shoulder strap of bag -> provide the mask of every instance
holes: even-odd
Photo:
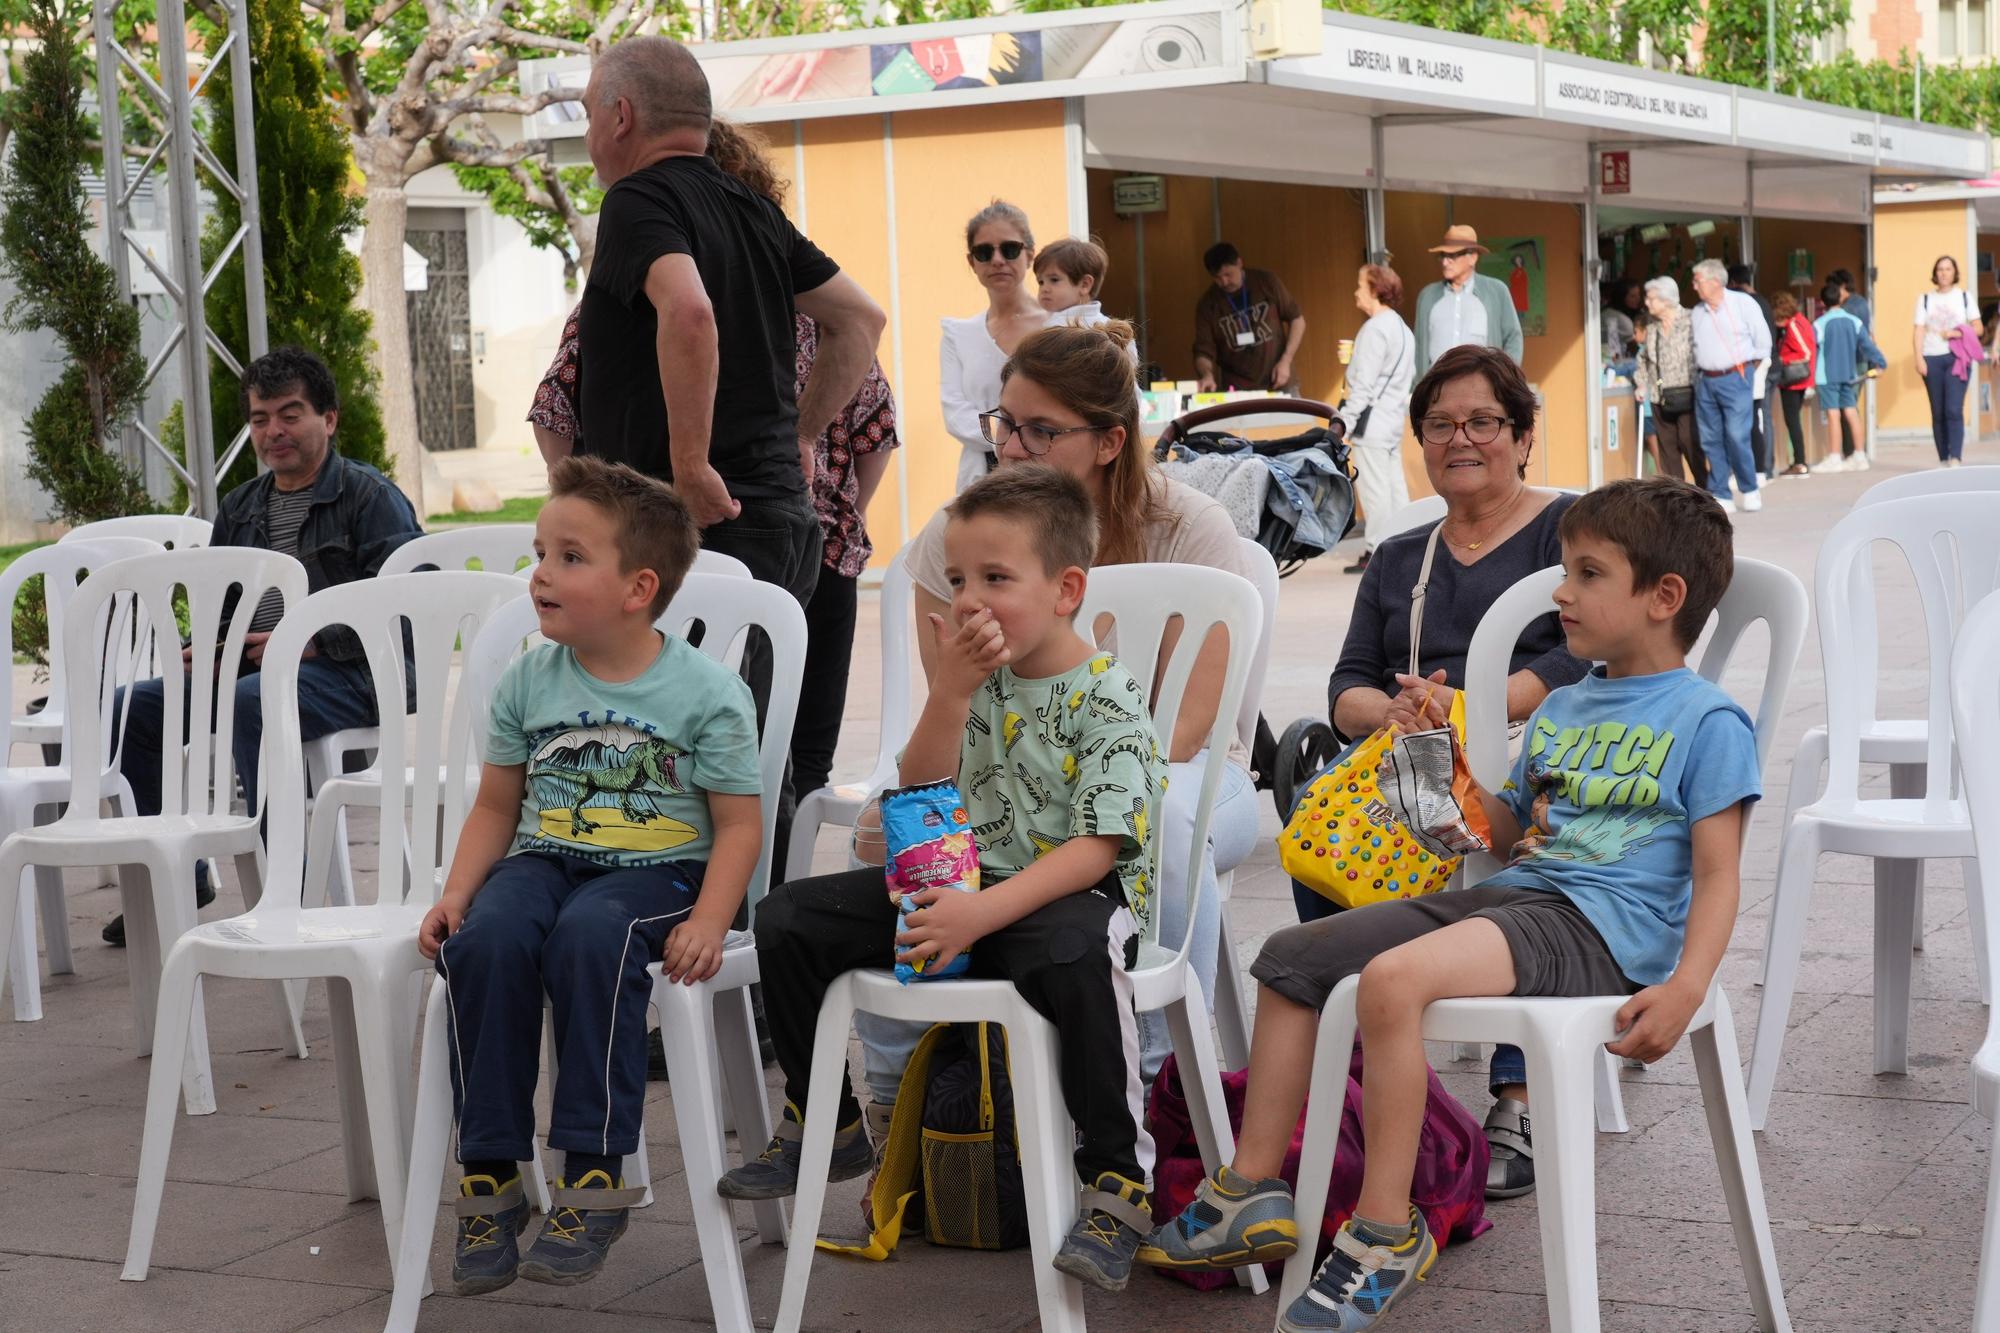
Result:
[[[1410,656],[1409,675],[1419,675],[1420,645],[1425,604],[1427,597],[1427,586],[1433,569],[1434,559],[1440,541],[1443,523],[1442,518],[1433,529],[1428,540],[1418,578],[1411,591],[1410,638]]]

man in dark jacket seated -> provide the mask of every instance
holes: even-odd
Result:
[[[243,401],[253,449],[267,471],[222,498],[210,545],[256,547],[295,556],[305,566],[311,592],[376,574],[390,551],[422,533],[417,517],[405,496],[378,470],[339,455],[332,445],[339,415],[338,389],[327,366],[311,352],[284,346],[249,364],[243,377]],[[350,631],[336,626],[320,633],[299,666],[300,734],[307,742],[341,730],[377,725],[374,688],[361,644]],[[274,589],[258,607],[246,636],[235,691],[233,758],[248,804],[254,811],[262,726],[260,661],[266,644],[286,607]],[[133,789],[135,815],[160,814],[164,683],[156,678],[133,686],[119,766]],[[204,906],[215,897],[203,865],[197,872],[197,906]],[[122,915],[104,928],[105,942],[122,948],[125,940]]]

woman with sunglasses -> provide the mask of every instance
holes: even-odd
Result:
[[[1249,577],[1243,546],[1227,513],[1216,500],[1160,473],[1141,435],[1130,324],[1114,320],[1098,327],[1058,325],[1025,337],[1002,369],[1000,388],[979,421],[1002,469],[1035,461],[1079,478],[1093,497],[1101,531],[1094,566],[1150,562],[1198,563]],[[1232,740],[1210,823],[1210,854],[1196,869],[1199,896],[1189,919],[1185,855],[1204,767],[1212,758],[1204,747],[1218,704],[1228,645],[1218,633],[1198,658],[1173,735],[1161,738],[1171,765],[1168,791],[1158,818],[1160,939],[1173,948],[1191,931],[1190,959],[1206,993],[1212,993],[1220,927],[1220,901],[1214,877],[1246,859],[1258,836],[1255,796],[1246,749]],[[943,548],[944,513],[938,513],[906,548],[906,566],[914,582],[917,635],[927,678],[936,667],[927,614],[949,615],[952,595]],[[1140,1016],[1143,1075],[1149,1082],[1170,1048],[1164,1016],[1154,1012]],[[892,1097],[903,1054],[878,1048],[868,1052],[870,1090],[877,1101]],[[864,1044],[889,1043],[872,1024],[862,1024]]]
[[[988,294],[987,310],[965,318],[943,318],[940,352],[940,393],[947,431],[962,445],[956,487],[961,490],[991,468],[994,451],[980,433],[979,414],[991,410],[998,399],[1003,365],[1025,337],[1048,326],[1050,319],[1026,279],[1036,253],[1032,231],[1024,210],[997,198],[966,222],[967,264]]]
[[[1530,573],[1561,563],[1559,517],[1577,497],[1528,485],[1524,474],[1535,443],[1536,398],[1514,358],[1498,349],[1463,344],[1444,352],[1413,388],[1409,409],[1429,482],[1447,506],[1443,520],[1382,540],[1361,580],[1346,640],[1328,684],[1330,720],[1342,739],[1360,740],[1392,722],[1405,731],[1428,730],[1449,714],[1455,691],[1463,687],[1467,655],[1479,621],[1500,595]],[[1485,1124],[1492,1155],[1487,1187],[1488,1197],[1515,1197],[1534,1189],[1534,1173],[1526,1112],[1525,1061],[1518,1048],[1502,1046],[1495,1050],[1488,1083],[1497,1100]],[[1589,666],[1570,654],[1554,610],[1533,622],[1515,644],[1506,684],[1509,720],[1524,720],[1552,689],[1580,680]],[[1412,595],[1435,535],[1415,675],[1410,677]],[[1294,897],[1301,921],[1317,919],[1340,909],[1295,881]]]

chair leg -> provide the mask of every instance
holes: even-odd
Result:
[[[1780,826],[1779,859],[1774,873],[1777,882],[1783,883],[1787,852],[1788,832],[1795,826],[1797,812],[1822,792],[1821,777],[1828,760],[1830,742],[1825,726],[1814,726],[1804,733],[1794,754],[1792,768],[1788,783],[1784,819]],[[1767,985],[1770,956],[1768,947],[1757,985]]]
[[[1814,820],[1802,817],[1791,824],[1784,837],[1780,869],[1773,891],[1765,954],[1765,986],[1759,1000],[1758,1021],[1752,1051],[1747,1091],[1751,1127],[1760,1131],[1765,1124],[1781,1058],[1791,1004],[1795,990],[1806,920],[1820,847],[1819,825]]]
[[[1018,1001],[1019,1017],[1007,1024],[1009,1056],[1015,1075],[1016,1107],[1033,1271],[1041,1329],[1046,1333],[1085,1333],[1085,1315],[1082,1283],[1054,1269],[1052,1260],[1078,1214],[1078,1186],[1074,1157],[1074,1127],[1062,1099],[1053,1028]]]
[[[1726,994],[1718,987],[1713,989],[1713,1023],[1689,1035],[1718,1169],[1731,1216],[1746,1282],[1760,1329],[1767,1333],[1788,1330],[1790,1326],[1740,1073],[1733,1020]]]
[[[1313,1061],[1294,1208],[1299,1234],[1299,1249],[1286,1263],[1280,1283],[1278,1310],[1280,1315],[1307,1290],[1315,1270],[1316,1249],[1336,1156],[1356,1029],[1356,982],[1352,978],[1337,985],[1322,1011]]]
[[[287,1050],[295,1059],[308,1059],[309,1051],[303,1031],[303,1016],[309,984],[307,979],[291,979],[275,983],[273,995],[280,1029]],[[239,852],[232,858],[247,908],[254,908],[262,899],[264,869],[260,851],[253,849]]]
[[[1527,1045],[1529,1088],[1535,1115],[1537,1199],[1550,1326],[1554,1333],[1596,1333],[1599,1327],[1595,1202],[1595,1138],[1591,1132],[1592,1064],[1602,1049],[1597,1042],[1581,1038],[1581,1034],[1552,1032]]]
[[[739,1155],[744,1161],[761,1150],[773,1133],[748,987],[717,993],[712,1004],[723,1084],[736,1133]],[[770,1200],[751,1205],[762,1243],[786,1245],[788,1232],[782,1201]]]
[[[1185,968],[1188,991],[1165,1008],[1173,1047],[1182,1076],[1184,1095],[1202,1157],[1205,1173],[1212,1177],[1220,1167],[1234,1159],[1234,1132],[1229,1122],[1219,1068],[1204,1013],[1197,1001],[1200,991],[1191,965]],[[1255,1264],[1235,1270],[1238,1284],[1260,1295],[1269,1289],[1263,1265]]]
[[[375,1176],[376,1149],[372,1141],[371,1117],[365,1090],[365,1078],[356,986],[345,978],[327,978],[338,1104],[340,1109],[347,1195],[350,1202],[381,1198],[382,1183]]]
[[[150,896],[155,925],[153,958],[170,958],[175,943],[196,924],[192,871],[178,852],[169,852],[147,864],[148,873],[155,890]],[[180,1070],[188,1115],[214,1114],[216,1108],[201,983],[198,977],[193,984],[194,997],[188,1022],[188,1036]],[[153,967],[147,979],[149,1007],[157,1007],[161,972]],[[132,920],[128,915],[128,948],[133,937]],[[157,890],[160,885],[167,886],[164,895]]]
[[[1967,891],[1967,914],[1981,1002],[1990,1007],[1994,1001],[1994,993],[1992,969],[1987,947],[1985,917],[1988,907],[1980,888],[1981,882],[1978,859],[1966,858],[1961,861],[1962,874]]]
[[[1991,1328],[2000,1322],[2000,1168],[2000,1119],[1992,1125],[1988,1171],[1987,1196],[1978,1267],[1973,1328]]]
[[[718,1329],[754,1327],[731,1205],[716,1193],[716,1183],[726,1168],[720,1122],[719,1059],[712,1020],[713,994],[707,984],[689,987],[661,980],[655,983],[654,1001],[659,1010],[669,1078],[676,1092],[673,1104],[705,1280],[711,1304],[711,1317]]]
[[[1917,799],[1924,796],[1927,784],[1925,766],[1921,764],[1891,764],[1889,770],[1891,799]],[[1922,952],[1924,948],[1924,923],[1925,913],[1922,864],[1918,862],[1916,872],[1916,892],[1912,907],[1912,952]]]
[[[394,1287],[384,1333],[415,1333],[418,1306],[429,1284],[430,1256],[450,1143],[452,1107],[447,1030],[450,1021],[446,988],[441,984],[433,988],[425,1019],[422,1050],[418,1066],[414,1126],[406,1173],[403,1225],[394,1264]]]
[[[36,897],[21,887],[26,867],[12,873],[5,885],[0,887],[0,955],[0,979],[12,976],[14,1015],[16,1022],[39,1021],[43,1015],[40,982],[40,965],[35,942]],[[6,900],[10,896],[14,899],[11,905]]]
[[[122,865],[116,868],[127,940],[126,957],[137,1053],[142,1057],[150,1055],[155,1022],[155,1009],[162,958],[151,881],[156,871],[139,865]]]
[[[1917,903],[1921,897],[1922,865],[1921,861],[1875,859],[1874,951],[1875,955],[1874,1032],[1874,1073],[1906,1073],[1907,1069],[1912,966],[1911,958]]]
[[[67,912],[66,892],[61,867],[52,866],[34,866],[34,883],[48,968],[51,975],[71,975],[75,972]],[[51,805],[36,808],[31,821],[38,826],[52,821],[59,816],[61,806]],[[114,796],[111,801],[115,806],[119,799]]]
[[[402,1121],[400,1089],[410,1057],[408,1047],[398,1043],[403,1026],[394,1014],[399,1002],[394,990],[402,978],[379,975],[351,988],[355,1034],[358,1038],[355,1063],[361,1076],[361,1092],[367,1120],[371,1162],[390,1261],[399,1254],[404,1207],[406,1129]]]
[[[1236,953],[1227,897],[1221,904],[1214,996],[1214,1020],[1220,1043],[1222,1068],[1231,1071],[1246,1068],[1249,1060],[1250,1031],[1241,970]]]
[[[123,1280],[144,1281],[148,1275],[181,1091],[180,1070],[192,1040],[192,1020],[199,1002],[200,979],[190,952],[184,950],[170,957],[161,981],[141,1151]]]
[[[785,866],[788,877],[793,879],[808,878],[812,872],[813,858],[819,832],[823,822],[824,788],[800,795],[796,804],[787,845]]]
[[[1596,1122],[1600,1133],[1627,1133],[1629,1128],[1622,1100],[1622,1090],[1616,1058],[1607,1051],[1599,1050],[1594,1070]]]
[[[823,999],[816,1027],[810,1086],[801,1146],[801,1164],[793,1212],[793,1235],[787,1251],[780,1305],[774,1327],[776,1333],[799,1333],[826,1192],[841,1081],[847,1064],[848,1036],[854,1011],[853,988],[848,977],[837,978]],[[1024,1102],[1017,1081],[1017,1118]],[[1027,1127],[1020,1126],[1025,1144]]]

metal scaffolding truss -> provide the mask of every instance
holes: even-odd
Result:
[[[248,323],[247,342],[253,360],[267,350],[264,274],[253,125],[247,0],[201,0],[206,13],[227,15],[227,34],[219,50],[191,73],[186,0],[167,0],[157,8],[157,81],[142,56],[119,42],[114,28],[117,0],[94,0],[93,15],[102,127],[107,247],[122,299],[132,299],[131,266],[135,256],[161,284],[173,313],[167,337],[148,364],[145,381],[149,388],[177,353],[180,365],[186,463],[163,445],[157,423],[137,422],[135,431],[187,484],[193,511],[212,518],[217,510],[217,478],[228,469],[247,442],[247,427],[218,455],[210,410],[209,351],[240,378],[244,367],[207,323],[204,298],[231,263],[242,263]],[[230,72],[237,173],[226,171],[199,134],[195,114],[203,92],[226,58]],[[164,174],[168,244],[166,265],[142,249],[134,232],[131,206],[142,185],[156,173]],[[202,173],[240,204],[241,224],[206,270],[201,257]],[[145,99],[165,129],[156,143],[130,145],[138,165],[129,171],[120,105],[123,96]]]

